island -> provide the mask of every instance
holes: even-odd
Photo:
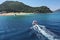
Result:
[[[46,6],[34,7],[29,6],[21,2],[17,1],[6,1],[1,4],[0,5],[0,14],[6,13],[4,14],[8,13],[12,14],[13,13],[52,13],[52,11],[50,10],[51,9]]]

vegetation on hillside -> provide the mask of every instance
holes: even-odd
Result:
[[[0,12],[4,11],[9,12],[23,12],[36,13],[36,12],[39,13],[51,13],[52,12],[49,8],[45,6],[37,7],[32,7],[24,4],[24,3],[16,1],[6,1],[1,4],[0,5]]]

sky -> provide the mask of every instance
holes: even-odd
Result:
[[[48,7],[53,11],[59,9],[60,9],[60,0],[14,0],[12,1],[17,1],[22,2],[27,5],[34,7],[47,6]],[[0,4],[4,2],[5,1],[7,0],[0,0]],[[10,1],[11,0],[9,0],[9,1]]]

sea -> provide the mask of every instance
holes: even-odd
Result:
[[[56,40],[60,40],[60,12],[56,12],[52,13],[38,13],[27,15],[17,15],[13,16],[15,15],[7,16],[0,16],[0,40],[53,40],[58,39]],[[37,20],[39,25],[42,25],[46,27],[44,28],[48,29],[46,30],[51,32],[45,32],[48,33],[47,36],[49,33],[53,33],[54,34],[50,36],[55,36],[55,38],[56,39],[48,39],[49,38],[45,36],[47,35],[40,33],[42,32],[35,32],[37,31],[30,28],[34,26],[32,24],[33,20]],[[56,35],[58,36],[56,38],[55,34]],[[38,29],[38,31],[39,31],[39,30]],[[38,36],[37,37],[37,35],[38,35]]]

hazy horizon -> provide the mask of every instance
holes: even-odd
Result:
[[[53,11],[59,9],[60,9],[60,5],[58,4],[60,4],[60,0],[0,0],[0,4],[4,2],[5,1],[17,1],[22,2],[27,5],[34,7],[47,6],[48,7]]]

